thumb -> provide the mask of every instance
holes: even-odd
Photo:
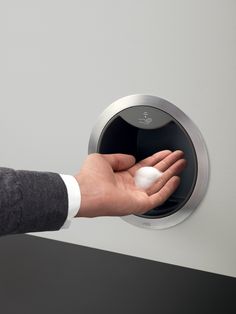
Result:
[[[134,156],[130,155],[117,153],[118,154],[102,154],[103,158],[110,164],[113,170],[118,171],[125,170],[133,166],[134,165],[136,161]]]

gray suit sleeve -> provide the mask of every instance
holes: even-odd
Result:
[[[21,170],[16,170],[9,168],[0,167],[0,235],[45,231],[50,231],[59,230],[66,220],[68,211],[68,198],[66,186],[59,174],[50,172],[45,172]]]

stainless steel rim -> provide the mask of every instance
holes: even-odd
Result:
[[[163,99],[156,96],[137,94],[139,95],[132,95],[121,98],[114,102],[108,107],[107,107],[99,117],[97,122],[92,130],[89,142],[88,152],[93,153],[98,152],[98,145],[100,136],[105,126],[114,115],[127,108],[137,106],[148,106],[157,108],[169,114],[183,126],[191,139],[195,149],[197,158],[198,168],[198,172],[195,187],[190,197],[183,207],[176,212],[168,216],[160,218],[153,218],[153,219],[141,217],[134,215],[123,216],[122,219],[132,224],[140,227],[156,229],[163,229],[171,227],[185,220],[197,207],[203,199],[207,189],[209,178],[209,161],[207,149],[204,140],[200,131],[193,121],[182,111],[173,104]]]

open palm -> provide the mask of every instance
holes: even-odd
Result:
[[[81,192],[81,205],[78,216],[83,217],[110,216],[121,216],[131,214],[139,214],[144,213],[153,208],[159,206],[165,202],[176,189],[181,181],[177,175],[186,167],[186,161],[183,157],[183,151],[176,151],[172,152],[168,150],[163,150],[135,164],[135,159],[133,156],[124,154],[89,154],[79,173],[75,177],[79,184]],[[149,189],[145,190],[140,189],[135,186],[134,177],[136,171],[142,166],[152,166],[163,172],[162,177],[153,184]]]

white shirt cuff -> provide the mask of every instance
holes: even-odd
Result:
[[[81,202],[81,194],[79,185],[77,181],[74,176],[70,175],[60,174],[61,177],[65,184],[67,189],[68,199],[68,213],[67,218],[63,225],[62,225],[61,229],[66,229],[70,227],[71,221],[72,218],[75,217],[79,210]]]

